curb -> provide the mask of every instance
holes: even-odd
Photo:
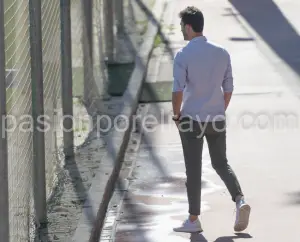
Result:
[[[135,149],[131,145],[139,147],[142,139],[143,130],[138,128],[139,129],[133,130],[130,134],[130,141],[136,140],[135,142],[129,143],[127,148],[125,152],[125,156],[124,160],[127,164],[122,163],[122,167],[119,174],[118,181],[118,186],[115,187],[110,201],[108,205],[107,212],[103,224],[102,231],[99,242],[114,242],[115,240],[116,230],[124,199],[128,190],[130,186],[133,171],[136,166],[137,158],[136,160],[137,153]],[[139,115],[142,121],[148,111],[149,105],[146,104],[141,107],[139,107],[137,111],[137,115]],[[126,159],[126,155],[129,155],[130,159]]]
[[[121,160],[124,155],[128,141],[130,137],[132,122],[129,128],[122,132],[117,132],[116,130],[112,130],[111,134],[107,141],[107,148],[104,156],[103,157],[109,165],[108,170],[108,175],[102,178],[98,172],[92,180],[92,184],[87,194],[87,198],[83,206],[82,213],[78,223],[77,228],[72,238],[71,242],[98,242],[105,219],[108,206],[113,193],[115,184],[122,165]],[[154,43],[155,37],[159,29],[154,20],[149,18],[148,29],[144,37],[144,41],[135,59],[135,68],[132,74],[126,90],[122,98],[121,103],[122,112],[120,114],[130,118],[134,115],[138,105],[138,101],[142,88],[142,84],[147,70],[147,66]],[[166,0],[156,0],[153,13],[160,20],[162,15]]]

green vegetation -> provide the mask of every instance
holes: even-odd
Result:
[[[162,44],[162,40],[160,35],[158,34],[157,34],[154,41],[154,48],[156,48],[158,47]]]

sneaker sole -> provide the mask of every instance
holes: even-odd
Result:
[[[238,223],[234,226],[234,230],[237,232],[240,232],[244,230],[248,227],[250,214],[251,210],[251,208],[250,206],[246,204],[241,207],[239,213],[239,219]]]
[[[190,230],[180,229],[173,229],[174,232],[191,233],[202,233],[203,231],[202,229],[198,230],[200,229],[195,230],[197,229],[193,230]]]

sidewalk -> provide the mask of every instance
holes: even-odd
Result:
[[[299,76],[291,66],[284,68],[294,56],[288,56],[283,59],[272,52],[262,40],[234,8],[230,2],[222,1],[190,1],[172,0],[172,21],[174,34],[168,36],[171,41],[170,45],[174,53],[182,44],[178,12],[188,5],[194,5],[203,10],[205,17],[205,34],[208,39],[222,45],[231,53],[234,76],[235,90],[228,112],[228,143],[227,148],[228,158],[240,181],[247,200],[253,208],[248,229],[241,234],[233,234],[234,212],[234,205],[224,185],[211,167],[207,147],[203,151],[203,199],[201,220],[204,230],[203,235],[192,235],[172,232],[172,228],[186,218],[188,210],[185,189],[185,172],[180,141],[174,122],[163,119],[170,117],[172,106],[171,102],[147,104],[143,108],[148,110],[146,114],[153,114],[160,123],[152,127],[156,132],[144,132],[139,149],[132,160],[127,162],[120,177],[123,184],[122,188],[117,189],[108,214],[102,241],[124,242],[197,241],[222,242],[242,241],[265,242],[298,241],[300,234],[298,228],[300,212],[299,194],[300,190],[299,181],[300,155],[298,151],[300,130],[300,102],[297,96],[300,84],[295,82]],[[172,81],[172,58],[166,54],[160,63],[157,73],[148,78],[148,82]],[[248,10],[248,19],[255,18],[255,12]],[[115,229],[115,235],[108,234],[111,228]],[[115,198],[123,196],[121,204]],[[267,14],[272,15],[273,13],[264,8]],[[130,164],[133,171],[128,173]],[[299,24],[293,20],[292,24]],[[291,77],[296,77],[293,82]],[[129,186],[123,185],[129,182]]]

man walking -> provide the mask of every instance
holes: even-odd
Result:
[[[173,119],[176,123],[180,134],[183,150],[187,178],[186,182],[187,194],[189,205],[189,218],[179,227],[173,229],[177,232],[202,232],[201,224],[198,217],[200,215],[201,195],[202,154],[203,144],[203,140],[205,136],[208,145],[212,166],[223,181],[231,195],[232,199],[236,205],[236,220],[234,226],[234,231],[239,232],[245,230],[248,225],[251,207],[245,203],[243,194],[237,178],[234,172],[228,163],[226,153],[226,123],[225,112],[229,104],[233,90],[233,81],[230,56],[225,49],[207,40],[203,34],[204,18],[202,12],[195,7],[188,7],[179,13],[181,20],[181,29],[185,40],[190,42],[176,54],[174,61],[174,66],[173,73],[174,79],[172,99],[173,109]]]

